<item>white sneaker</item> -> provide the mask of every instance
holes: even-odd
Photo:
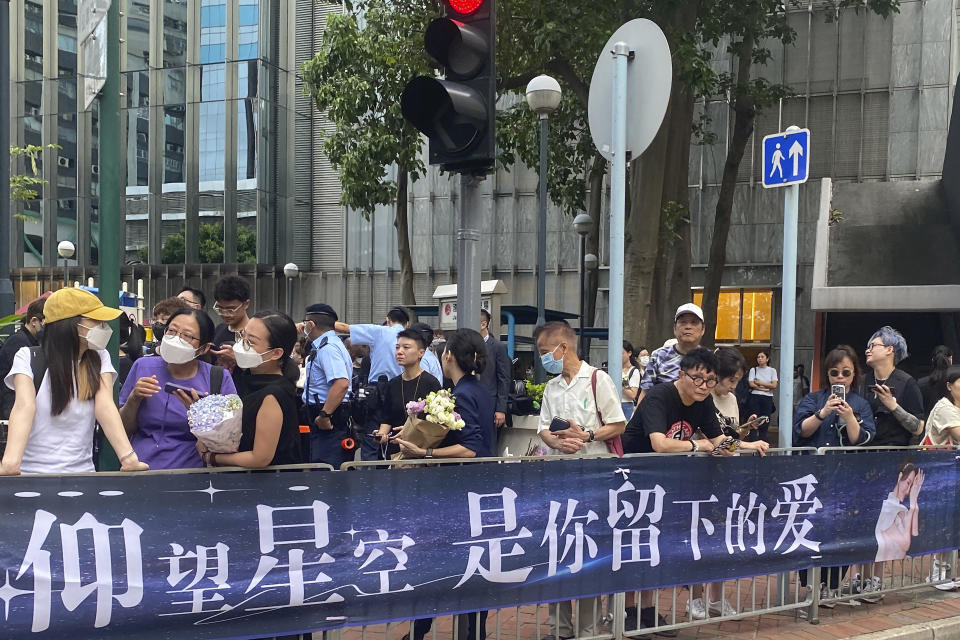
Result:
[[[722,597],[720,602],[715,602],[711,601],[709,605],[709,610],[712,615],[719,616],[732,616],[737,615],[737,611],[726,599]]]
[[[696,598],[688,601],[686,611],[692,620],[702,620],[707,618],[707,612],[702,598]]]

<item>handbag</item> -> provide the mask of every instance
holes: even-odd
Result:
[[[624,453],[621,436],[617,435],[604,441],[609,452],[619,457],[623,457]],[[600,369],[594,369],[591,378],[591,385],[598,421],[601,427],[605,424],[601,415],[597,401],[597,376]]]

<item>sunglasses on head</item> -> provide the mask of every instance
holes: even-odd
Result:
[[[836,368],[833,368],[828,371],[829,376],[834,377],[843,377],[845,378],[853,376],[853,370],[845,368],[841,370]]]

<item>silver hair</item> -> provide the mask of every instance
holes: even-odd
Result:
[[[868,341],[868,346],[875,338],[880,337],[884,345],[894,349],[894,361],[897,365],[908,356],[907,342],[901,333],[895,329],[889,326],[883,326],[873,334]]]

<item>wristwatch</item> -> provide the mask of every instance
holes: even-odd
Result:
[[[820,415],[822,414],[820,413],[821,409],[819,409],[815,412],[814,416],[820,421],[824,421],[826,419]]]
[[[326,419],[330,419],[333,415],[328,413],[322,408],[318,411],[318,417],[320,417]]]
[[[595,432],[592,430],[587,430],[588,438],[587,443],[595,441]]]
[[[424,458],[432,458],[433,449],[431,448],[426,448]]]
[[[696,440],[691,439],[690,441],[692,448],[691,447],[691,452],[697,452],[699,451],[699,447]]]

